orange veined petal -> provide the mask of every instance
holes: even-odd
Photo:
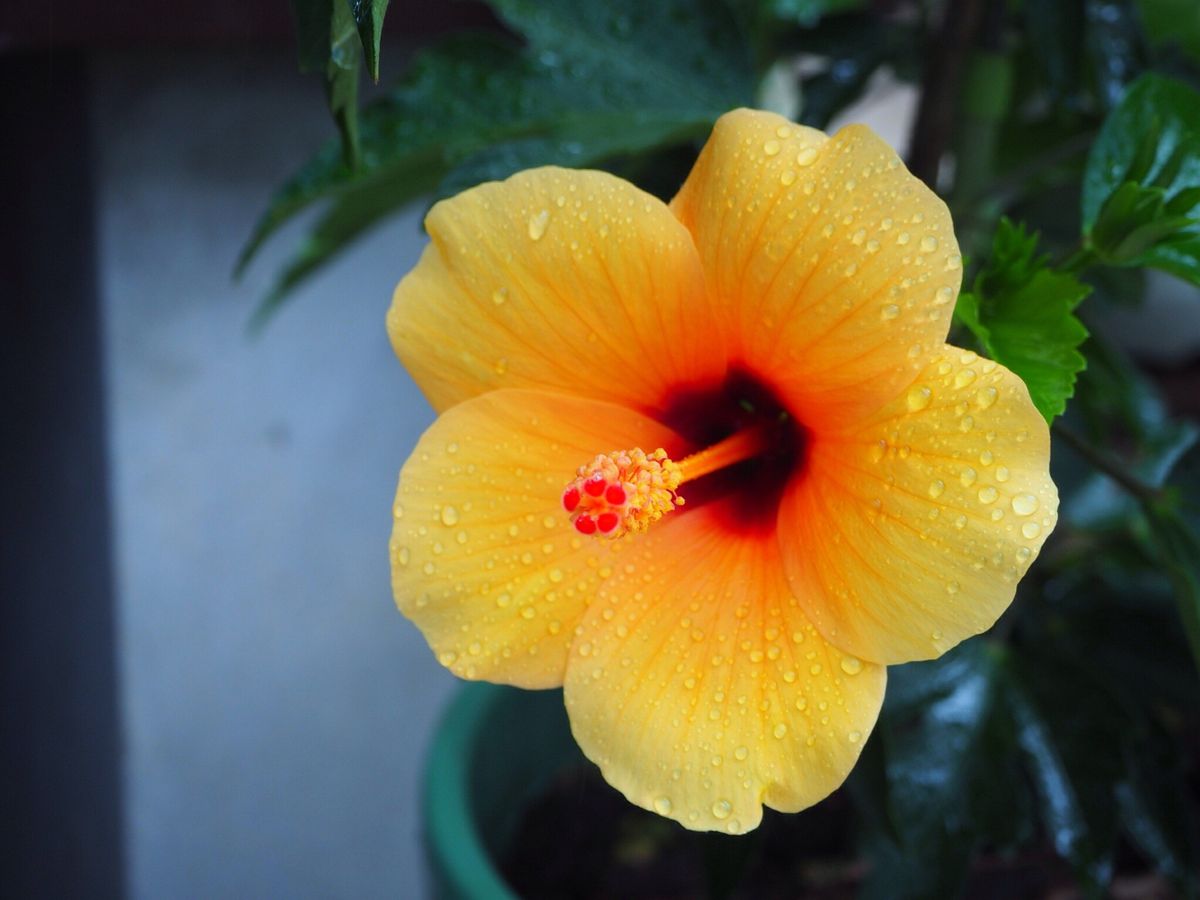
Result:
[[[662,202],[626,182],[605,173],[548,168],[524,171],[503,182],[483,184],[435,205],[425,221],[432,240],[418,264],[398,286],[386,323],[394,348],[435,409],[442,410],[462,400],[496,388],[542,388],[612,401],[644,410],[657,407],[670,385],[719,381],[725,369],[725,354],[706,299],[701,266],[690,236]]]
[[[843,433],[813,436],[803,476],[790,484],[780,509],[779,538],[790,583],[816,627],[833,643],[865,659],[890,664],[936,657],[962,640],[991,626],[1013,599],[1016,586],[1056,523],[1058,497],[1049,473],[1050,435],[1023,382],[1003,366],[947,345],[912,384],[883,410]]]
[[[461,677],[509,683],[534,689],[562,684],[567,649],[584,608],[599,586],[634,548],[625,542],[582,537],[573,530],[560,503],[565,482],[599,451],[619,447],[679,445],[672,432],[638,413],[610,403],[534,391],[504,389],[469,400],[443,413],[422,437],[400,474],[390,548],[393,588],[397,605],[420,629],[441,662]]]
[[[840,785],[853,766],[877,718],[885,687],[885,669],[843,654],[820,636],[789,593],[774,535],[732,536],[721,521],[720,503],[712,503],[668,517],[637,538],[584,614],[568,661],[565,696],[573,732],[585,754],[599,765],[605,778],[632,802],[696,829],[741,833],[758,826],[764,806],[794,812],[818,802]]]
[[[773,384],[794,414],[808,425],[842,422],[883,404],[915,377],[945,340],[961,276],[961,261],[946,204],[906,170],[894,151],[865,126],[849,126],[831,137],[765,112],[737,110],[720,118],[692,173],[670,207],[693,234],[719,314],[725,316],[732,353]]]

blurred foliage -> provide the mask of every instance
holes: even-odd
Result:
[[[243,252],[239,270],[280,227],[313,205],[321,211],[259,310],[260,320],[367,229],[406,204],[542,164],[609,168],[664,196],[677,187],[716,117],[731,107],[764,102],[766,76],[786,82],[798,121],[825,128],[883,72],[919,87],[923,112],[949,110],[951,120],[919,115],[913,146],[932,153],[935,169],[922,174],[949,200],[969,266],[956,314],[956,336],[1022,375],[1054,435],[1053,473],[1062,495],[1061,523],[996,629],[937,660],[893,668],[883,716],[848,786],[858,813],[865,897],[949,897],[961,890],[975,860],[1046,848],[1070,865],[1085,896],[1103,896],[1121,870],[1156,869],[1186,898],[1200,895],[1200,428],[1172,416],[1153,379],[1103,334],[1104,307],[1138,308],[1152,267],[1200,287],[1200,5],[1193,0],[875,0],[611,0],[486,0],[507,31],[451,37],[416,53],[391,87],[360,110],[357,93],[362,67],[378,78],[380,32],[387,0],[294,0],[302,69],[323,74],[338,134],[273,195]]]

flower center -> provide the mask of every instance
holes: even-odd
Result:
[[[769,436],[768,428],[757,426],[738,432],[678,462],[673,461],[661,447],[649,454],[639,448],[597,455],[591,462],[579,468],[575,479],[567,485],[562,496],[562,505],[581,534],[613,537],[641,532],[686,501],[676,492],[683,483],[697,479],[760,455],[766,448]]]

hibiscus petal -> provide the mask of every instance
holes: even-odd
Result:
[[[441,662],[460,676],[537,688],[561,685],[568,646],[587,601],[629,545],[624,542],[582,537],[574,532],[561,505],[562,490],[580,464],[613,447],[669,447],[676,438],[668,429],[633,411],[608,403],[533,391],[509,390],[488,393],[447,410],[422,437],[400,474],[390,548],[393,588],[398,607],[419,627]]]
[[[790,485],[780,510],[779,537],[790,582],[815,625],[827,639],[862,658],[889,664],[936,657],[962,640],[991,626],[1013,599],[1016,583],[1029,567],[1056,522],[1058,498],[1048,470],[1050,448],[1048,426],[1033,405],[1023,381],[1002,366],[947,345],[910,388],[881,411],[843,434],[814,437],[802,476]]]
[[[726,318],[733,350],[780,391],[792,411],[809,425],[839,422],[882,404],[913,379],[944,342],[961,278],[961,261],[948,210],[939,198],[906,170],[894,151],[865,126],[848,126],[832,137],[769,113],[738,109],[721,117],[689,178],[670,206],[695,237],[715,303]]]
[[[632,802],[698,830],[748,831],[759,824],[763,805],[794,812],[815,803],[839,786],[852,768],[877,717],[885,687],[885,669],[842,654],[819,636],[788,591],[776,542],[771,535],[731,537],[721,523],[719,505],[711,504],[670,516],[637,538],[636,548],[603,584],[582,620],[568,664],[564,694],[574,734],[585,753],[600,766],[605,778]]]
[[[689,234],[658,199],[617,178],[601,172],[543,168],[520,173],[503,182],[484,184],[435,205],[425,221],[432,240],[418,264],[398,286],[386,323],[394,348],[435,409],[442,410],[462,400],[496,388],[544,388],[653,409],[672,384],[718,381],[726,363],[706,300],[701,267]]]

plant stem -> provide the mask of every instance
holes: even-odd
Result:
[[[1130,473],[1122,463],[1103,451],[1095,447],[1084,438],[1060,422],[1053,423],[1051,431],[1057,436],[1062,439],[1094,468],[1110,478],[1132,496],[1144,503],[1154,503],[1160,499],[1160,492]]]

